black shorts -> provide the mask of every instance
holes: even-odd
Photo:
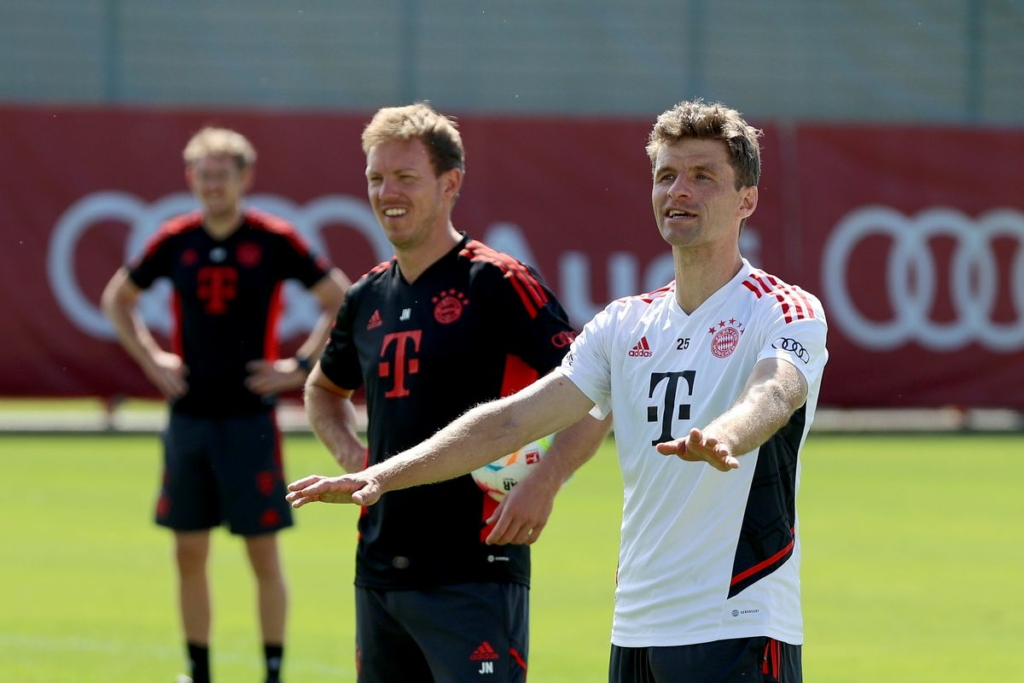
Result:
[[[421,590],[383,591],[356,587],[356,663],[359,683],[393,683],[399,681],[434,683],[525,683],[528,649],[529,589],[523,585],[508,583],[468,583]]]
[[[274,532],[293,525],[291,509],[287,503],[279,433],[273,412],[241,417],[207,418],[172,413],[164,437],[164,474],[156,511],[156,523],[178,531],[196,531],[226,524],[232,533],[247,536]]]
[[[672,647],[626,648],[612,645],[609,670],[609,683],[802,683],[801,646],[788,644],[765,637],[751,637]]]

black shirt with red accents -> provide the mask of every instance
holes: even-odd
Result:
[[[369,461],[372,465],[423,441],[475,405],[512,393],[558,366],[575,334],[560,303],[529,267],[464,235],[460,243],[410,284],[404,280],[394,260],[378,265],[350,288],[320,363],[324,373],[339,386],[353,390],[365,385],[368,414]],[[360,516],[355,584],[374,589],[421,589],[439,585],[484,581],[517,582],[529,586],[530,564],[529,546],[489,546],[483,543],[484,523],[496,504],[478,488],[468,474],[449,481],[387,493]]]
[[[294,227],[280,218],[254,210],[245,210],[243,224],[225,240],[214,239],[202,226],[202,214],[196,211],[164,223],[148,243],[143,255],[129,265],[129,278],[144,290],[159,278],[169,278],[173,287],[171,349],[181,357],[187,369],[188,393],[172,403],[172,410],[192,415],[210,417],[248,415],[271,409],[275,399],[257,395],[245,388],[246,364],[253,360],[279,358],[277,327],[282,311],[282,284],[292,278],[309,288],[326,276],[331,266],[325,259],[316,257]]]

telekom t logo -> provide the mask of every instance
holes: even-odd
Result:
[[[385,397],[390,398],[406,397],[411,393],[405,385],[406,374],[417,374],[419,369],[419,359],[412,355],[419,351],[422,334],[422,330],[414,330],[386,334],[383,340],[380,354],[381,360],[378,373],[380,378],[394,377],[394,387],[385,393]],[[394,346],[393,361],[384,360],[392,354],[391,346]]]
[[[653,398],[655,390],[662,381],[667,380],[667,386],[665,392],[660,419],[662,431],[660,436],[652,442],[652,446],[673,439],[671,427],[673,419],[686,420],[690,419],[690,403],[676,403],[677,392],[680,379],[685,379],[687,387],[686,396],[692,395],[695,371],[689,370],[680,372],[652,373],[650,379],[649,398]],[[647,408],[647,422],[659,422],[659,406],[654,405]]]
[[[206,312],[212,314],[222,314],[227,312],[227,302],[234,299],[237,294],[237,270],[232,266],[206,266],[199,269],[197,276],[198,282],[197,297],[205,303]]]

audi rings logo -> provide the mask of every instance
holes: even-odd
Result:
[[[148,205],[129,193],[104,191],[87,195],[73,204],[59,219],[54,229],[47,256],[47,276],[55,297],[67,317],[81,330],[98,338],[115,339],[115,331],[95,302],[85,296],[76,276],[75,257],[77,244],[90,229],[105,222],[127,223],[130,231],[125,247],[125,261],[140,254],[149,238],[165,220],[197,208],[194,198],[186,193],[171,194]],[[253,195],[246,200],[249,205],[274,214],[294,224],[316,252],[328,255],[320,232],[327,225],[342,224],[359,232],[373,248],[378,262],[391,258],[394,250],[381,231],[374,215],[367,202],[344,196],[323,196],[301,207],[277,195]],[[311,330],[320,311],[315,298],[295,282],[287,282],[284,288],[284,309],[280,322],[280,333],[283,339]],[[170,332],[169,306],[170,286],[166,281],[161,281],[139,298],[139,313],[152,329],[166,334]]]
[[[780,337],[773,342],[772,347],[779,350],[783,350],[791,353],[806,364],[810,359],[810,355],[806,348],[798,341],[790,338]]]
[[[831,233],[823,254],[824,287],[830,318],[838,323],[849,337],[867,349],[888,351],[913,341],[934,351],[955,351],[975,342],[995,352],[1012,352],[1024,348],[1024,213],[1006,209],[994,210],[973,219],[956,210],[941,208],[927,210],[910,218],[888,207],[875,206],[862,208],[846,216]],[[890,238],[892,245],[885,267],[884,282],[893,313],[890,320],[878,321],[867,318],[857,307],[847,289],[851,255],[860,242],[873,234]],[[1018,242],[1008,275],[1016,320],[1003,322],[992,320],[999,293],[1000,272],[993,245],[997,238],[1009,238]],[[955,242],[948,281],[940,281],[929,240],[934,237],[952,238]],[[937,322],[930,318],[941,287],[948,287],[956,318]]]

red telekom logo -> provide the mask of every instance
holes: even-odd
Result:
[[[422,335],[422,330],[413,330],[386,334],[382,342],[378,374],[380,378],[394,377],[394,386],[384,394],[386,398],[395,398],[407,396],[411,393],[405,385],[406,374],[417,374],[419,369],[419,358],[412,357],[412,353],[418,352]],[[389,355],[389,348],[394,344],[394,362],[383,360]],[[407,351],[411,346],[411,353]]]
[[[227,302],[234,299],[237,294],[237,270],[231,266],[204,266],[197,273],[198,282],[197,297],[206,304],[205,309],[208,314],[222,314],[227,312]]]

